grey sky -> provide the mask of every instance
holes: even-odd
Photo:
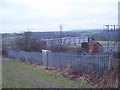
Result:
[[[63,30],[82,29],[90,29],[101,28],[106,24],[118,24],[118,1],[120,0],[1,0],[0,3],[0,15],[1,19],[0,23],[0,27],[2,27],[1,32],[21,32],[26,31],[29,29],[32,31],[50,31],[50,30],[54,31],[59,30],[59,24],[63,24]]]

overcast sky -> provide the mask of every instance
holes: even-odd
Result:
[[[94,29],[101,28],[104,26],[102,25],[111,24],[118,24],[118,1],[120,0],[0,0],[0,26],[2,31],[1,32],[20,32],[27,31],[28,29],[31,31],[55,31],[59,30],[59,25],[62,24],[63,26],[63,30],[83,29]]]

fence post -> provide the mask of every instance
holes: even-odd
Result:
[[[47,59],[46,67],[46,71],[48,68],[48,51],[46,54],[46,61]]]
[[[111,64],[111,57],[109,57],[108,60],[109,64],[108,65],[108,70],[110,70]]]
[[[25,54],[25,64],[27,61],[27,56]]]
[[[72,54],[71,56],[71,70],[72,68]]]
[[[27,59],[27,53],[29,52],[24,52],[25,56],[25,64],[28,60]]]
[[[51,51],[47,50],[42,50],[42,56],[43,66],[45,66],[46,71],[48,68],[48,53]]]

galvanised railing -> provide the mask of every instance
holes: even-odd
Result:
[[[82,68],[86,67],[90,69],[92,73],[93,72],[103,74],[104,70],[105,69],[109,69],[111,65],[112,58],[112,54],[105,53],[101,53],[89,55],[72,54],[68,53],[60,53],[50,52],[46,53],[32,52],[19,51],[11,50],[7,50],[8,52],[8,56],[11,56],[18,59],[23,58],[24,58],[26,62],[31,61],[29,62],[36,63],[37,63],[46,67],[50,66],[51,67],[62,67],[66,65],[71,65],[71,67],[75,69],[82,70]]]

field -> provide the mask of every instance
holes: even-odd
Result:
[[[102,47],[107,47],[108,43],[108,41],[95,41],[93,42],[98,42],[104,46]],[[78,47],[82,45],[79,43],[77,43],[76,46],[73,44],[70,45],[70,47],[74,47],[78,46]],[[115,42],[115,47],[119,47],[120,43],[120,42],[119,40],[116,44]],[[114,42],[112,42],[113,48],[114,46]],[[109,43],[109,48],[110,46],[110,41]]]
[[[102,44],[103,43],[108,43],[108,41],[95,41],[100,43]],[[109,41],[109,43],[110,43],[110,42]],[[112,41],[112,43],[113,43],[113,42]],[[120,43],[120,42],[119,41],[119,43]]]
[[[94,42],[98,42],[102,44],[107,44],[108,42],[109,41],[96,41]],[[117,44],[120,44],[120,41],[116,41],[118,42],[115,42]],[[112,41],[113,44],[114,42]],[[110,42],[109,42],[109,43],[110,43]]]
[[[5,88],[93,88],[93,86],[84,84],[84,82],[75,82],[66,78],[63,77],[59,75],[56,75],[55,73],[43,70],[36,68],[31,67],[27,65],[22,64],[17,62],[9,61],[3,61],[2,70],[2,77],[3,75],[2,79],[3,79],[2,83],[2,87]]]
[[[11,43],[15,41],[14,37],[8,37],[10,38],[6,37],[8,38],[2,38],[2,44],[5,45],[11,45]]]

